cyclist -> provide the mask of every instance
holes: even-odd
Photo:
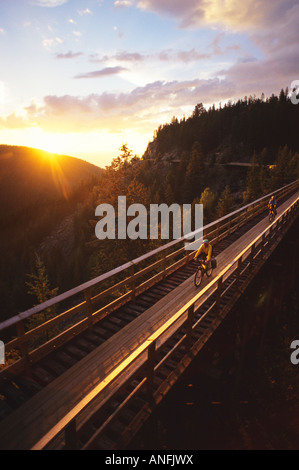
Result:
[[[273,211],[276,217],[277,213],[276,209],[277,205],[277,202],[275,197],[273,196],[272,196],[269,201],[268,206],[269,211]]]
[[[202,244],[198,251],[196,253],[194,257],[194,259],[197,259],[199,257],[206,263],[204,264],[203,265],[204,269],[209,268],[211,267],[212,247],[212,245],[210,244],[208,239],[204,239]]]

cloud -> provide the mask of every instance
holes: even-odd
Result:
[[[12,113],[6,117],[0,117],[0,130],[5,129],[23,129],[27,127],[32,127],[32,123],[25,118],[21,116],[20,116],[16,113]]]
[[[123,51],[119,52],[113,56],[105,56],[100,60],[105,62],[107,61],[116,60],[122,62],[142,62],[148,59],[149,59],[149,55],[145,55],[140,53],[132,52]]]
[[[6,99],[6,84],[5,86],[4,82],[0,81],[0,105],[4,104]]]
[[[167,50],[163,50],[157,53],[153,54],[149,54],[136,52],[120,51],[113,55],[109,56],[108,55],[102,56],[95,54],[89,56],[89,61],[93,63],[108,63],[116,61],[120,62],[139,63],[151,61],[172,62],[183,62],[185,63],[197,61],[210,58],[210,54],[201,52],[194,49],[186,51],[177,51],[171,49]]]
[[[295,46],[288,54],[281,57],[279,62],[271,58],[262,62],[256,59],[248,60],[240,60],[227,70],[219,70],[218,75],[224,78],[199,79],[179,81],[156,81],[134,89],[128,92],[114,93],[90,94],[84,97],[67,95],[62,96],[50,95],[45,97],[40,105],[33,103],[24,108],[21,117],[14,113],[5,118],[0,118],[0,128],[11,128],[38,127],[47,132],[64,133],[101,131],[110,132],[121,132],[131,128],[140,132],[152,132],[162,123],[169,122],[172,116],[182,117],[186,112],[190,114],[197,103],[202,102],[205,106],[209,104],[223,102],[230,99],[234,101],[247,95],[261,96],[263,92],[268,96],[289,85],[295,75],[299,61],[299,52]],[[268,80],[271,75],[273,80]]]
[[[225,32],[222,32],[217,35],[209,46],[209,48],[211,48],[213,54],[216,55],[222,55],[227,53],[232,50],[237,50],[239,51],[241,49],[240,46],[235,44],[226,46],[223,50],[220,46],[221,40],[225,38],[226,34]]]
[[[116,61],[121,62],[143,62],[149,59],[150,59],[150,55],[135,52],[121,51],[113,55],[108,56],[110,55],[101,56],[98,54],[91,54],[89,57],[89,61],[92,63],[107,63]]]
[[[267,30],[259,31],[251,35],[251,38],[254,44],[263,50],[269,55],[274,55],[288,49],[298,43],[298,31],[299,9],[299,3],[285,12],[284,17],[284,21],[279,22]]]
[[[84,9],[86,10],[78,10],[79,15],[82,16],[86,14],[93,15],[93,12],[88,8]]]
[[[234,82],[235,90],[234,96],[245,94],[255,94],[259,95],[262,91],[269,93],[273,92],[278,93],[280,89],[290,85],[293,79],[299,78],[299,70],[298,66],[299,60],[299,53],[298,48],[295,44],[287,50],[289,51],[283,51],[283,53],[272,55],[263,60],[258,60],[254,59],[248,60],[240,60],[227,70],[219,71],[219,75],[223,75],[226,81]]]
[[[80,79],[99,78],[112,75],[118,74],[124,71],[127,71],[127,69],[123,67],[117,66],[115,67],[108,67],[104,69],[96,71],[89,72],[77,75],[73,78]]]
[[[42,43],[45,49],[47,49],[49,51],[54,47],[58,45],[63,43],[63,40],[61,38],[57,37],[56,38],[46,39],[43,40]]]
[[[138,88],[126,93],[113,93],[91,94],[85,97],[72,96],[68,95],[62,96],[49,95],[45,97],[41,106],[34,103],[23,109],[27,118],[17,123],[22,126],[36,126],[48,132],[90,132],[96,130],[105,130],[109,132],[116,132],[130,128],[137,129],[141,132],[152,132],[159,124],[168,120],[174,115],[183,115],[186,106],[190,106],[190,113],[197,102],[208,100],[213,101],[213,99],[220,100],[224,94],[230,97],[234,90],[233,85],[229,83],[222,84],[219,79],[204,80],[174,81],[173,82],[157,81]],[[0,121],[0,125],[9,127],[18,124],[13,121],[13,115],[9,119]]]
[[[68,2],[68,0],[36,0],[31,2],[34,5],[44,7],[53,7],[60,6]]]
[[[263,91],[267,97],[274,93],[279,93],[280,89],[290,85],[292,81],[299,78],[299,56],[297,27],[299,14],[299,5],[294,6],[292,1],[285,0],[286,11],[282,12],[278,7],[278,2],[274,0],[277,10],[269,9],[269,16],[274,20],[280,12],[286,22],[273,23],[273,27],[252,30],[249,36],[254,45],[264,52],[258,59],[247,53],[241,56],[241,50],[237,44],[223,45],[226,31],[220,31],[204,52],[195,48],[183,51],[168,49],[155,53],[121,51],[105,56],[89,55],[90,62],[98,62],[104,64],[102,69],[76,75],[76,79],[87,79],[107,77],[127,71],[126,65],[132,69],[131,64],[155,61],[175,61],[179,63],[194,62],[225,54],[231,51],[238,51],[238,61],[224,69],[224,65],[219,66],[219,71],[213,66],[214,74],[208,79],[201,79],[165,81],[160,80],[135,88],[128,92],[92,94],[85,96],[46,96],[41,105],[32,104],[23,109],[23,113],[12,113],[8,116],[0,118],[0,128],[11,128],[33,126],[52,132],[88,132],[100,130],[107,132],[112,132],[132,128],[141,132],[152,132],[160,125],[170,120],[174,115],[180,117],[192,111],[197,103],[201,102],[205,105],[238,99],[248,95],[260,96]],[[178,22],[198,6],[207,5],[200,1],[162,0],[158,2],[148,0],[143,2],[145,8],[169,8],[169,15],[177,14]],[[57,54],[56,58],[77,58],[80,53],[69,52],[65,54]],[[50,47],[56,42],[44,44]],[[202,11],[202,20],[206,18]],[[179,12],[184,13],[179,19]],[[227,5],[234,2],[226,1]],[[211,1],[213,5],[219,2]]]
[[[197,51],[194,49],[187,51],[161,51],[158,56],[161,61],[175,61],[187,63],[201,60],[206,59],[210,57],[210,54],[199,52],[201,51]]]
[[[132,2],[127,0],[117,0],[114,2],[114,6],[118,8],[129,7],[132,5]]]
[[[286,17],[288,12],[297,4],[297,0],[247,0],[245,3],[238,0],[183,0],[134,0],[135,5],[142,10],[150,11],[175,19],[180,28],[195,28],[208,25],[231,29],[237,31],[249,31],[260,30],[265,27],[272,28],[274,24],[281,24]]]
[[[124,36],[124,34],[121,30],[120,32],[117,26],[114,26],[113,29],[119,38],[122,39]]]
[[[250,86],[258,88],[261,83],[264,89],[276,89],[279,83],[282,88],[299,76],[298,55],[297,50],[298,36],[299,5],[297,0],[250,0],[243,2],[236,0],[183,0],[134,0],[134,5],[141,9],[153,12],[174,19],[180,28],[203,28],[210,27],[220,29],[219,33],[207,49],[212,56],[223,55],[236,50],[240,59],[241,49],[237,44],[222,46],[222,40],[228,32],[245,33],[248,41],[260,51],[259,56],[264,58],[256,62],[249,53],[227,71],[223,71],[224,76],[233,80],[236,85],[236,90],[247,90],[246,94],[251,93]],[[241,80],[244,86],[239,87]],[[253,77],[259,77],[256,81]],[[189,56],[193,55],[189,51]],[[163,54],[167,59],[167,54]]]
[[[75,53],[71,51],[67,52],[69,53],[62,54],[64,53],[56,54],[56,58],[59,59],[71,59],[76,58],[83,55],[83,52],[77,52]]]

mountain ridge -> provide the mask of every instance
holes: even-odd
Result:
[[[33,301],[27,294],[26,282],[28,281],[28,274],[33,272],[37,255],[41,257],[48,269],[50,279],[56,286],[57,280],[61,289],[66,290],[76,283],[82,282],[86,277],[86,242],[90,236],[91,229],[86,221],[93,216],[91,200],[94,186],[98,185],[104,170],[92,164],[78,158],[55,154],[27,147],[19,146],[0,145],[0,294],[3,299],[0,315],[0,319],[28,308]]]
[[[1,205],[5,207],[6,214],[1,213],[5,221],[18,215],[23,211],[28,210],[30,207],[60,200],[70,200],[74,195],[75,191],[79,189],[85,184],[99,177],[103,170],[96,166],[83,160],[65,155],[54,154],[37,149],[27,147],[17,146],[0,145],[0,199]]]

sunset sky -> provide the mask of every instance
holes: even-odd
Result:
[[[141,157],[159,124],[169,122],[175,115],[178,119],[190,116],[196,104],[201,102],[207,107],[246,96],[277,93],[299,78],[299,4],[297,0],[249,0],[242,2],[234,0],[0,0],[0,144],[24,145],[81,158],[101,166],[108,165],[123,143]]]

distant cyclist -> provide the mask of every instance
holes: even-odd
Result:
[[[211,266],[212,249],[212,245],[210,244],[208,239],[204,239],[202,244],[198,251],[196,253],[194,259],[196,259],[199,257],[205,263],[204,267],[206,268],[210,268]]]
[[[272,211],[275,215],[276,217],[277,213],[277,209],[276,211],[277,206],[277,202],[275,197],[273,196],[272,196],[269,201],[268,206],[269,211]]]

